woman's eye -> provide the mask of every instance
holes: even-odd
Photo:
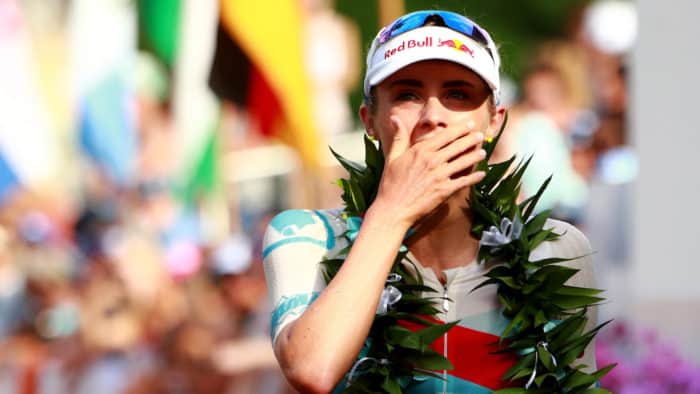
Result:
[[[412,92],[408,91],[403,91],[396,94],[396,100],[401,101],[409,101],[414,100],[418,98],[417,95]]]
[[[469,98],[469,94],[467,92],[460,90],[456,90],[452,91],[449,91],[447,96],[451,99],[461,100],[465,100]]]

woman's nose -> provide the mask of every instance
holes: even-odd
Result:
[[[437,128],[442,128],[447,127],[447,118],[446,109],[437,97],[431,97],[426,100],[421,112],[418,124],[419,128],[423,131],[431,131]]]

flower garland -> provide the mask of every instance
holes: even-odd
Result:
[[[501,377],[517,386],[495,392],[501,394],[530,393],[554,393],[587,394],[610,393],[605,389],[591,387],[615,366],[610,365],[591,373],[582,372],[583,365],[572,365],[605,323],[585,332],[587,308],[605,300],[597,296],[602,290],[564,285],[578,270],[556,264],[572,259],[557,258],[529,261],[530,252],[543,242],[557,240],[560,235],[543,227],[550,212],[544,211],[532,217],[536,204],[552,178],[545,181],[535,195],[517,204],[520,182],[530,160],[518,163],[513,171],[509,171],[515,159],[495,164],[487,164],[505,126],[505,122],[495,139],[484,142],[486,157],[475,169],[487,171],[484,179],[472,187],[469,202],[473,217],[472,234],[481,241],[478,256],[479,263],[498,262],[485,276],[486,280],[473,289],[495,284],[504,315],[511,321],[500,335],[500,353],[514,353],[519,361]],[[408,250],[402,245],[394,261],[364,348],[348,375],[345,393],[402,393],[412,380],[425,376],[444,378],[435,371],[453,369],[452,363],[429,346],[459,322],[434,323],[439,312],[434,303],[442,299],[437,291],[425,285],[417,269],[409,270],[406,264],[416,266],[406,255]],[[326,282],[330,282],[340,268],[359,230],[362,216],[376,196],[384,165],[381,149],[365,136],[365,165],[352,162],[331,151],[349,174],[349,178],[338,181],[345,204],[343,218],[347,221],[348,229],[344,235],[349,244],[339,255],[321,262]],[[400,321],[414,322],[426,327],[416,332],[399,325]],[[435,293],[436,297],[422,297],[423,293]]]

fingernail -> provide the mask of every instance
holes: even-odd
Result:
[[[475,137],[478,141],[482,141],[484,138],[484,134],[480,132],[477,132],[475,133]]]
[[[486,151],[484,149],[480,149],[479,152],[479,156],[484,157],[486,157]]]

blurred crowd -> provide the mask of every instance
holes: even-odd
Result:
[[[121,16],[122,8],[105,6],[81,19],[93,2],[1,0],[0,5],[0,79],[6,88],[0,95],[0,311],[0,394],[68,393],[284,393],[288,387],[279,374],[269,342],[269,309],[260,253],[262,233],[271,212],[250,212],[242,219],[224,181],[209,180],[190,190],[178,180],[183,135],[177,131],[172,96],[172,80],[150,53],[139,52],[129,74],[103,80],[72,104],[73,93],[63,76],[75,71],[60,61],[69,30],[82,22],[95,23],[106,13]],[[98,45],[112,45],[103,54],[94,45],[84,59],[90,67],[117,52],[132,33],[98,38]],[[49,178],[30,177],[20,163],[31,169],[46,165]],[[234,130],[227,129],[218,141],[222,150],[235,142]],[[58,85],[60,96],[46,100],[47,85]],[[70,108],[70,121],[56,115],[62,106]],[[123,28],[116,24],[90,34],[98,35]],[[78,71],[96,70],[72,59]],[[66,23],[68,10],[73,5],[71,18],[80,22]],[[44,151],[57,152],[58,159],[41,155]],[[212,168],[202,173],[210,178],[216,175]],[[88,80],[88,72],[73,78]],[[48,71],[53,78],[37,79]],[[54,63],[40,63],[45,55]],[[27,135],[40,136],[27,143]]]
[[[267,220],[262,216],[249,231],[233,230],[220,239],[205,236],[200,210],[182,203],[171,190],[167,177],[156,177],[147,169],[154,163],[162,164],[168,156],[167,128],[141,126],[140,174],[151,174],[133,185],[114,185],[96,168],[85,169],[86,178],[79,200],[59,199],[19,188],[6,197],[0,210],[0,393],[218,393],[285,392],[284,381],[278,376],[269,342],[268,325],[269,315],[260,252],[261,236]]]
[[[599,1],[582,8],[570,18],[566,38],[543,42],[533,51],[510,109],[508,124],[499,145],[498,160],[504,160],[515,153],[520,161],[532,158],[522,181],[522,195],[531,196],[551,176],[548,186],[538,205],[539,210],[550,209],[552,217],[571,222],[586,233],[596,253],[595,258],[600,288],[606,289],[606,297],[612,301],[601,307],[602,318],[624,318],[630,303],[627,278],[630,265],[630,241],[633,235],[631,206],[633,201],[632,189],[639,169],[638,159],[630,139],[631,133],[628,123],[629,88],[628,83],[628,59],[636,34],[635,8],[631,3],[612,1]]]
[[[636,159],[628,143],[628,130],[626,124],[628,96],[626,50],[611,48],[595,40],[594,29],[609,29],[614,32],[613,26],[597,26],[592,19],[592,9],[584,9],[571,21],[568,38],[544,42],[533,51],[527,63],[516,98],[510,105],[508,124],[499,147],[498,162],[515,153],[520,159],[533,157],[523,181],[524,195],[533,195],[547,178],[552,175],[548,188],[540,201],[539,209],[552,209],[553,216],[584,227],[591,224],[591,216],[599,213],[588,211],[595,183],[615,184],[631,182],[636,174]]]
[[[58,393],[282,393],[291,391],[278,371],[269,342],[269,312],[260,253],[263,232],[273,213],[290,205],[283,199],[273,199],[267,207],[251,209],[240,202],[235,189],[226,187],[212,198],[183,198],[172,183],[178,156],[173,110],[162,75],[146,60],[138,78],[146,78],[134,93],[136,177],[125,183],[89,160],[76,160],[74,168],[52,181],[62,186],[45,190],[18,185],[0,188],[0,393]],[[600,266],[626,264],[626,234],[617,228],[625,219],[628,184],[634,180],[638,164],[628,142],[627,113],[627,55],[631,44],[623,39],[606,41],[597,36],[600,31],[620,31],[620,21],[596,17],[597,7],[586,7],[573,18],[567,37],[542,44],[533,54],[520,84],[504,94],[510,119],[499,148],[499,157],[537,153],[523,182],[524,194],[531,195],[550,174],[555,174],[541,207],[553,210],[553,216],[576,223],[590,235]],[[356,77],[352,66],[340,69],[328,64],[327,49],[340,41],[329,35],[326,45],[310,52],[317,85],[332,79],[346,91]],[[222,148],[265,144],[259,137],[247,135],[237,117],[245,108],[223,105],[220,135]],[[330,133],[353,128],[346,99],[324,86],[318,94],[318,103],[332,103],[338,111],[318,112]],[[325,11],[311,28],[325,30],[333,25],[348,47],[359,46],[354,28]],[[273,193],[291,193],[278,178],[270,180]],[[357,55],[348,50],[346,64],[358,63]],[[11,2],[0,0],[6,9]]]

